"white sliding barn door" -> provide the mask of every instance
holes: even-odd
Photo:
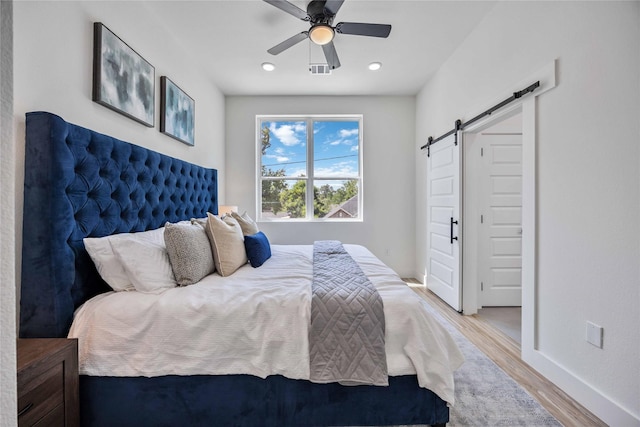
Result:
[[[455,135],[451,135],[431,146],[427,164],[427,252],[426,275],[425,279],[427,287],[457,311],[461,311],[461,253],[460,246],[462,240],[460,222],[461,189],[460,184],[460,144],[454,145]]]

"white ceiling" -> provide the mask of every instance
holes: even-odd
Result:
[[[149,10],[184,48],[197,53],[197,59],[219,89],[226,95],[415,95],[427,80],[454,51],[493,6],[496,1],[362,0],[346,0],[337,14],[334,22],[359,22],[392,24],[391,34],[387,39],[337,34],[334,43],[342,66],[330,75],[311,75],[308,70],[309,62],[323,62],[322,50],[306,40],[275,56],[269,54],[266,50],[296,34],[309,29],[309,24],[260,0],[207,0],[203,1],[162,1],[149,3]],[[382,62],[382,68],[376,72],[369,71],[367,65],[375,61]],[[266,72],[261,69],[262,62],[270,62],[276,65],[275,71]],[[306,11],[307,0],[290,0],[294,4]]]

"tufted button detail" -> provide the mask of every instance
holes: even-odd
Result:
[[[70,153],[75,162],[68,186],[63,190],[74,212],[75,226],[80,234],[102,235],[120,232],[140,231],[161,226],[167,219],[180,220],[195,216],[201,217],[216,203],[212,202],[216,193],[215,175],[213,171],[102,135],[86,130],[68,135],[66,143]]]

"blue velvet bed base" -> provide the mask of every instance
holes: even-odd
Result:
[[[328,426],[422,424],[435,424],[447,422],[450,414],[445,404],[430,390],[419,388],[415,376],[390,377],[389,387],[363,386],[346,387],[335,384],[316,384],[306,381],[289,379],[281,376],[272,376],[265,380],[247,375],[227,376],[197,376],[187,377],[171,376],[147,378],[81,377],[81,426],[203,426],[275,427],[296,426]]]
[[[20,328],[20,337],[66,337],[76,308],[93,296],[110,290],[98,274],[83,245],[82,238],[155,229],[169,222],[205,216],[207,212],[217,213],[217,171],[190,164],[67,122],[52,113],[34,112],[26,115],[26,136]],[[311,426],[417,424],[440,424],[448,422],[449,410],[445,402],[430,391],[419,387],[415,376],[391,377],[389,387],[361,386],[350,387],[337,384],[320,384],[274,376],[265,379],[244,375],[213,376],[113,377],[80,376],[80,410],[82,426]]]

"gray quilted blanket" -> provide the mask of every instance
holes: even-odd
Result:
[[[319,383],[339,382],[346,385],[370,384],[377,385],[388,385],[388,377],[385,350],[385,322],[382,299],[374,286],[339,241],[314,241],[311,322],[309,335],[310,357],[310,380]]]

